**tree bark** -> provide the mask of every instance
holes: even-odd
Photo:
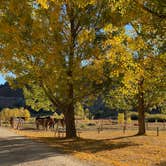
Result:
[[[146,134],[145,125],[145,114],[144,99],[144,95],[143,88],[144,78],[142,78],[139,83],[138,88],[139,92],[138,97],[138,119],[139,129],[137,135],[144,135]]]
[[[138,118],[139,128],[137,136],[138,135],[145,135],[146,134],[145,125],[145,112],[142,106],[139,106],[138,113]]]
[[[69,138],[73,138],[77,137],[75,124],[74,109],[74,90],[73,79],[73,75],[74,53],[75,48],[76,32],[75,23],[74,10],[72,5],[70,6],[71,5],[67,6],[67,12],[70,19],[70,36],[71,34],[70,43],[70,47],[69,58],[67,74],[69,79],[68,84],[68,96],[67,107],[65,111],[65,115],[66,131],[66,137]]]
[[[65,117],[66,129],[66,138],[73,138],[77,137],[75,124],[74,109],[74,104],[72,103],[70,104],[69,105],[65,113]]]

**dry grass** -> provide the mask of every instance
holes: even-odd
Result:
[[[39,132],[31,130],[25,131],[19,131],[18,133],[25,136],[45,142],[54,147],[62,152],[72,154],[77,157],[81,159],[93,161],[104,164],[105,166],[109,165],[116,166],[156,166],[154,165],[162,166],[166,166],[166,132],[164,131],[160,132],[160,136],[156,136],[156,132],[147,132],[148,136],[134,136],[136,133],[136,131],[128,131],[124,136],[122,131],[104,131],[99,134],[95,131],[90,131],[81,133],[81,138],[75,139],[71,139],[55,138],[54,132]]]

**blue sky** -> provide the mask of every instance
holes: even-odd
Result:
[[[0,75],[0,84],[4,84],[6,82],[4,78],[3,78],[1,74]]]

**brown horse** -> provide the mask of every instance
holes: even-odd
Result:
[[[49,128],[52,129],[50,128],[54,129],[55,124],[57,124],[57,128],[56,131],[58,129],[59,123],[64,129],[65,123],[64,119],[57,119],[50,116],[48,117],[44,117],[40,118],[42,117],[37,117],[36,120],[36,127],[38,130],[40,125],[44,128],[42,129],[48,130]]]
[[[43,129],[47,130],[50,124],[54,122],[53,121],[50,117],[37,117],[35,123],[36,121],[36,128],[39,129],[40,124],[43,128]]]
[[[54,128],[55,124],[57,124],[57,126],[60,125],[64,128],[65,126],[65,122],[64,118],[62,119],[60,119],[54,118],[54,122],[53,126],[49,126]]]

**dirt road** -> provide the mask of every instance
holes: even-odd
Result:
[[[37,142],[32,141],[27,138],[20,136],[13,132],[8,130],[8,129],[0,127],[0,166],[92,166],[92,164],[86,163],[78,160],[69,155],[62,154],[58,152],[54,149],[50,147],[49,147],[45,144]]]

